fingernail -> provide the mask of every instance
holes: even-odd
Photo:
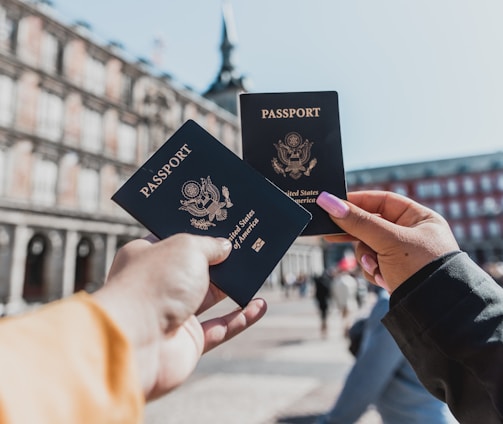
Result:
[[[223,249],[226,250],[231,250],[232,246],[232,243],[226,238],[219,237],[217,238],[221,244]]]
[[[373,257],[367,254],[364,254],[361,258],[362,267],[368,274],[373,275],[378,265],[376,261],[375,261]]]
[[[317,198],[316,203],[323,209],[330,214],[336,218],[343,218],[347,216],[349,212],[349,208],[347,204],[337,197],[331,194],[326,192],[322,192]]]

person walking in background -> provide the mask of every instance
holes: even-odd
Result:
[[[295,274],[294,273],[290,271],[285,274],[282,278],[282,287],[286,298],[289,298],[290,296],[291,291],[294,289],[297,278]]]
[[[357,298],[358,282],[351,272],[357,267],[357,263],[355,257],[344,257],[339,262],[334,277],[334,284],[333,289],[334,299],[342,317],[343,333],[346,337],[353,320],[353,313],[358,309]]]
[[[315,424],[346,424],[355,423],[366,411],[370,405],[374,405],[384,424],[452,424],[457,422],[449,411],[447,405],[434,397],[423,387],[409,363],[403,355],[391,335],[380,322],[389,309],[389,294],[383,289],[377,289],[377,299],[368,317],[364,322],[361,340],[356,356],[356,360],[347,377],[342,390],[332,408],[328,413],[317,420]]]
[[[322,338],[326,338],[328,330],[327,325],[327,319],[329,310],[329,306],[332,295],[332,284],[333,280],[332,273],[329,269],[325,269],[321,275],[314,277],[315,291],[314,295],[319,312],[320,316],[320,330]]]
[[[309,280],[307,276],[304,272],[300,272],[297,277],[295,282],[295,286],[297,287],[299,294],[301,298],[306,296],[307,293]]]

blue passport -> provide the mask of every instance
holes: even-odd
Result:
[[[228,238],[233,246],[230,256],[222,263],[210,267],[210,277],[212,282],[242,307],[246,306],[311,219],[311,214],[196,123],[190,119],[177,130],[115,193],[111,198],[161,240],[179,232]]]
[[[322,191],[327,191],[343,199],[347,198],[340,129],[338,95],[337,91],[320,91],[316,92],[256,93],[240,94],[240,108],[243,152],[243,159],[306,209],[312,214],[312,219],[301,235],[317,235],[334,234],[343,232],[316,203],[316,199]]]

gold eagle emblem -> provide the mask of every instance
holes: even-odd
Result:
[[[189,212],[194,217],[190,221],[191,225],[199,229],[208,230],[210,226],[215,226],[214,221],[224,221],[227,217],[227,209],[233,206],[230,197],[229,191],[226,186],[222,186],[221,193],[216,185],[212,183],[210,176],[204,178],[200,178],[200,183],[192,180],[186,181],[183,185],[181,191],[186,200],[180,200],[181,205],[179,209]],[[223,201],[221,201],[221,194],[223,197]]]
[[[272,159],[272,166],[275,172],[286,177],[287,173],[292,179],[298,179],[303,175],[310,176],[312,169],[317,165],[317,158],[310,160],[311,154],[311,148],[314,143],[307,140],[303,140],[301,135],[296,132],[290,132],[285,136],[284,141],[279,139],[279,143],[273,143],[276,148],[278,156]]]

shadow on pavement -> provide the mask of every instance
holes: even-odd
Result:
[[[278,424],[313,424],[320,415],[316,414],[316,415],[291,416],[279,417],[276,422]]]

